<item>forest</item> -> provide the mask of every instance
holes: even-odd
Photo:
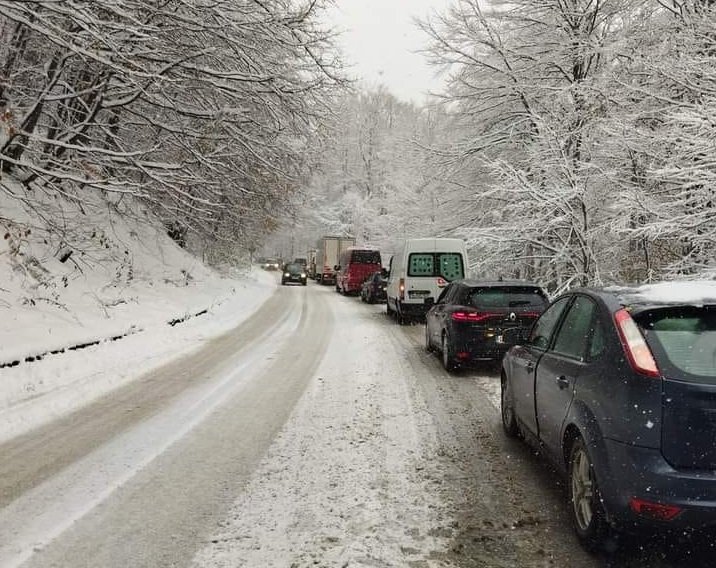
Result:
[[[402,237],[458,235],[467,241],[474,275],[528,278],[542,283],[554,292],[573,286],[714,276],[716,248],[716,2],[709,0],[454,0],[449,10],[419,22],[429,44],[424,56],[447,77],[445,89],[422,106],[399,100],[383,87],[368,88],[351,80],[322,13],[328,4],[322,0],[124,0],[68,1],[0,0],[0,195],[42,218],[45,234],[64,255],[84,247],[83,216],[94,207],[161,225],[182,246],[216,266],[258,249],[273,233],[298,232],[308,241],[323,233],[353,234],[361,241],[392,251]],[[0,211],[6,239],[17,240],[31,228]]]

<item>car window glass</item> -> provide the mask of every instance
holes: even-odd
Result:
[[[408,261],[408,276],[417,277],[441,277],[448,282],[459,279],[464,277],[463,255],[459,253],[410,253]]]
[[[470,289],[466,304],[479,309],[490,308],[525,308],[530,307],[542,308],[547,302],[543,292],[539,288],[533,287],[509,286],[478,286]]]
[[[381,260],[379,251],[363,250],[354,250],[349,253],[350,258],[350,262],[354,263],[365,264],[380,264]],[[346,258],[346,265],[348,262],[348,258]]]
[[[594,323],[590,345],[589,354],[589,359],[594,360],[600,357],[606,351],[606,341],[603,324],[597,318]]]
[[[596,306],[593,301],[584,296],[577,296],[565,318],[556,338],[553,348],[554,352],[581,360],[584,360],[587,350],[587,346],[593,325]]]
[[[658,309],[635,316],[635,320],[642,330],[657,360],[658,365],[671,375],[677,376],[686,374],[691,381],[709,384],[716,384],[716,308],[712,306],[689,306]]]
[[[454,287],[451,285],[447,287],[446,287],[439,296],[436,303],[441,304],[447,303],[446,302],[446,300],[448,296],[451,292]]]
[[[545,349],[547,348],[554,329],[558,322],[562,313],[570,298],[565,297],[558,300],[549,307],[540,317],[536,322],[530,334],[529,344],[540,349]]]
[[[434,266],[434,255],[431,253],[414,253],[409,255],[409,261],[408,276],[433,276],[435,271]]]
[[[438,275],[448,281],[464,278],[464,271],[462,255],[458,253],[437,253],[437,259],[439,270]]]

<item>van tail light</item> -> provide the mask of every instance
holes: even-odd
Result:
[[[670,521],[676,518],[682,512],[682,508],[674,505],[670,505],[648,501],[634,497],[632,497],[629,502],[631,510],[640,515],[661,521]]]
[[[501,314],[485,312],[456,311],[455,311],[451,314],[451,318],[453,321],[464,322],[480,322],[501,315]]]
[[[621,309],[614,314],[614,318],[619,335],[625,352],[632,368],[639,373],[651,377],[658,378],[660,373],[653,356],[646,342],[637,325],[629,313],[626,309]]]
[[[399,295],[401,300],[405,300],[405,283],[403,278],[402,277],[399,281]]]

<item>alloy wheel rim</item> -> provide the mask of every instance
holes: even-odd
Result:
[[[584,450],[580,449],[575,455],[572,469],[571,482],[573,508],[578,527],[582,530],[587,530],[591,523],[593,516],[593,506],[594,486],[589,459]]]

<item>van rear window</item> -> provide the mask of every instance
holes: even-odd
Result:
[[[716,383],[716,307],[711,306],[703,307],[685,307],[658,309],[636,315],[635,320],[642,329],[662,371],[673,378],[686,378],[697,381],[712,384]]]
[[[380,252],[376,250],[375,251],[367,250],[356,250],[351,252],[351,263],[370,264],[376,264],[380,265],[381,261]]]
[[[408,261],[408,276],[417,277],[441,277],[448,281],[458,280],[464,277],[464,272],[463,259],[461,253],[410,253]]]

